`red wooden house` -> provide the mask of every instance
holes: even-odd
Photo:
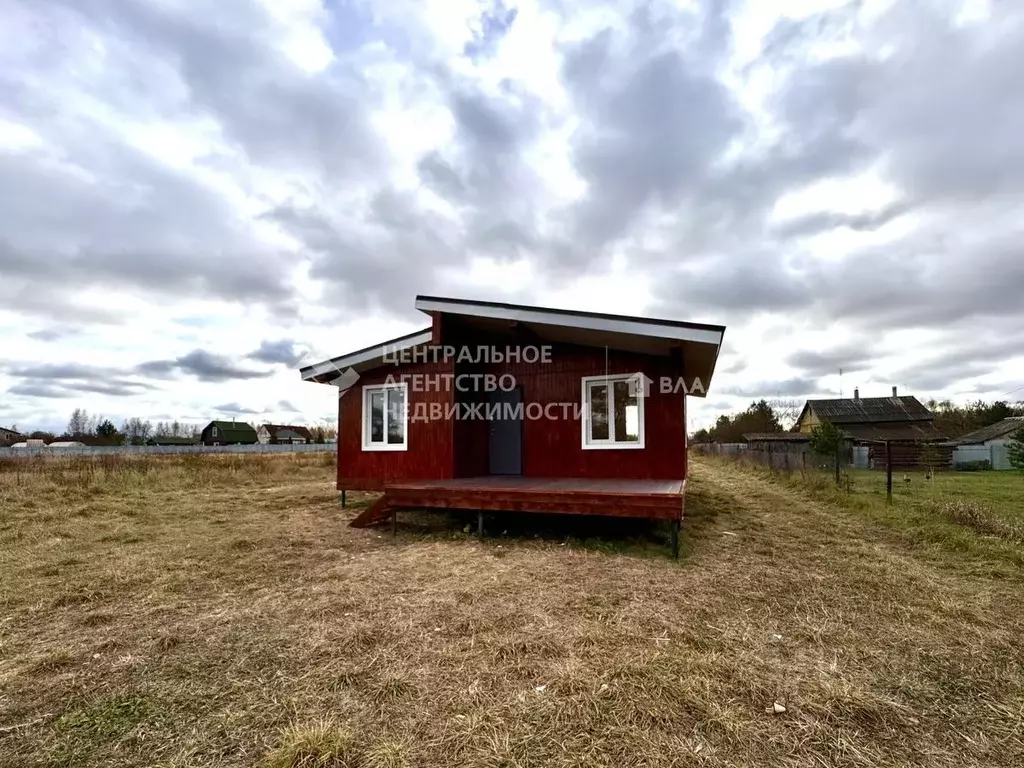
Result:
[[[400,508],[458,508],[476,510],[556,512],[643,517],[670,520],[676,552],[687,476],[685,394],[704,396],[711,381],[724,332],[723,326],[422,296],[414,304],[431,318],[430,328],[301,369],[302,379],[339,386],[338,490],[382,491],[380,500],[352,523],[362,525],[395,518]]]

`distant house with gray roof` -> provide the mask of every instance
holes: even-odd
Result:
[[[884,468],[886,460],[886,443],[891,444],[894,469],[912,469],[921,466],[922,446],[928,443],[936,444],[940,463],[949,464],[952,449],[944,445],[947,438],[934,424],[934,414],[915,397],[898,395],[894,386],[891,397],[861,398],[856,388],[852,398],[811,400],[807,401],[797,421],[797,430],[808,436],[819,424],[830,423],[839,428],[854,446],[869,446],[868,466]]]
[[[313,442],[313,437],[307,427],[295,425],[284,425],[262,424],[257,431],[258,441],[262,444],[309,444]]]

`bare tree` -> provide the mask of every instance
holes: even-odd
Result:
[[[769,404],[776,415],[783,428],[787,430],[791,429],[796,423],[802,410],[803,404],[801,401],[791,398],[777,398],[769,400]]]
[[[70,416],[67,427],[67,432],[69,436],[75,437],[87,434],[89,426],[89,417],[86,409],[75,408]]]
[[[145,443],[153,434],[153,427],[150,421],[144,421],[137,417],[126,419],[122,426],[122,432],[125,436],[126,442],[137,445]]]

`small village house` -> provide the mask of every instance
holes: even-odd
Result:
[[[233,421],[212,421],[202,431],[200,440],[202,444],[212,446],[223,445],[256,444],[258,440],[256,430],[249,423]]]
[[[383,491],[381,499],[352,523],[358,526],[395,518],[396,510],[407,508],[458,508],[472,510],[575,513],[642,517],[670,521],[675,545],[682,516],[687,472],[686,393],[703,397],[710,385],[725,330],[723,326],[487,302],[419,296],[414,305],[431,319],[429,328],[301,369],[303,380],[340,386],[337,489]]]
[[[19,433],[11,429],[0,427],[0,447],[7,446],[8,447],[25,440],[25,437]]]
[[[282,425],[262,424],[257,431],[258,442],[262,444],[313,444],[313,437],[307,427],[294,425]]]
[[[922,452],[926,444],[933,444],[937,465],[949,466],[952,450],[943,444],[947,438],[934,425],[932,412],[913,396],[899,396],[894,386],[891,397],[860,397],[859,390],[855,388],[853,398],[812,400],[807,401],[797,421],[797,430],[808,436],[817,425],[828,422],[840,428],[853,446],[866,448],[868,467],[881,469],[886,467],[886,443],[890,444],[894,469],[912,469],[921,467]]]

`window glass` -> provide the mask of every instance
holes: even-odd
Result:
[[[639,411],[635,387],[632,396],[630,392],[630,382],[624,381],[615,381],[613,385],[613,396],[614,438],[616,442],[637,442],[639,438]]]
[[[402,444],[405,439],[405,394],[404,389],[391,389],[387,391],[388,406],[387,431],[389,444]]]
[[[384,441],[384,391],[375,391],[370,393],[369,434],[369,441],[372,443],[379,443]]]
[[[589,401],[590,433],[591,440],[606,440],[610,438],[608,416],[608,389],[606,384],[591,384],[589,388],[590,402]]]

